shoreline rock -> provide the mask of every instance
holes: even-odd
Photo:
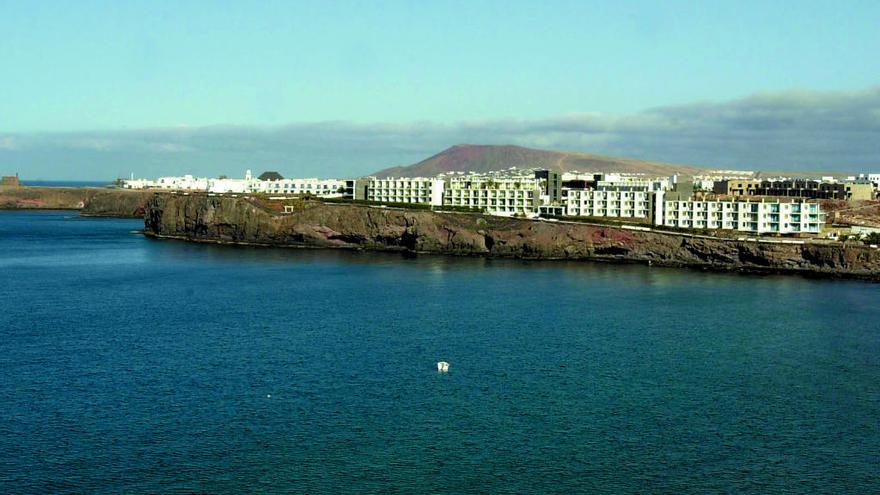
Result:
[[[636,231],[607,226],[550,222],[480,215],[380,208],[361,205],[306,202],[293,214],[277,214],[246,198],[200,195],[154,194],[145,205],[145,236],[222,244],[281,247],[335,248],[449,255],[515,258],[531,260],[585,260],[758,273],[798,273],[816,276],[858,278],[880,281],[880,250],[861,245],[827,244],[822,243],[782,244],[686,236],[673,233]]]
[[[145,204],[155,192],[85,187],[43,187],[18,186],[20,187],[0,187],[0,209],[13,210],[78,210],[82,216],[116,217],[123,218],[143,218]]]

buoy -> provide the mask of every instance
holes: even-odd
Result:
[[[437,363],[437,367],[438,371],[439,372],[443,373],[448,372],[449,367],[449,363],[444,361],[442,361]]]
[[[271,394],[267,394],[267,398],[271,398]]]

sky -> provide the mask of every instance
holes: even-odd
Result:
[[[802,170],[880,170],[880,1],[659,1],[488,1],[338,2],[69,1],[0,1],[0,174],[19,172],[24,178],[82,180],[182,174],[242,176],[244,169],[277,170],[292,176],[352,176],[418,161],[457,143],[510,144],[727,168]]]

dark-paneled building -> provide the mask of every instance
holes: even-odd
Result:
[[[789,197],[816,199],[861,200],[872,199],[873,193],[873,186],[867,183],[837,182],[826,182],[803,179],[791,179],[778,181],[762,180],[728,180],[716,182],[715,187],[715,193],[739,196],[766,196]]]
[[[546,170],[535,171],[535,178],[540,179],[545,179],[546,183],[545,192],[549,197],[551,203],[558,202],[561,200],[562,192],[562,178],[560,173],[558,172]]]

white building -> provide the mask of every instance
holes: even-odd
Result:
[[[176,191],[199,191],[219,194],[234,193],[265,193],[281,195],[299,195],[308,194],[324,197],[342,197],[346,181],[337,179],[319,179],[315,178],[301,179],[261,180],[253,177],[251,171],[247,169],[244,179],[222,178],[197,178],[190,175],[175,177],[161,177],[157,180],[141,179],[130,179],[121,181],[121,187],[129,189],[156,189]]]
[[[157,188],[158,184],[156,180],[139,178],[139,179],[132,178],[132,179],[121,180],[121,187],[127,189],[150,189]]]
[[[127,179],[121,181],[121,187],[127,189],[156,189],[172,191],[232,192],[245,192],[247,189],[248,180],[234,179],[226,179],[198,178],[191,175],[185,175],[183,176],[170,176],[160,177],[156,180],[146,179]]]
[[[654,224],[675,227],[694,229],[726,229],[752,233],[783,234],[794,234],[799,233],[820,234],[826,217],[817,203],[771,199],[755,201],[674,199],[665,199],[663,193],[656,193],[655,201],[663,208],[655,214]]]
[[[563,189],[563,196],[564,214],[570,216],[618,217],[650,219],[651,193],[643,188],[629,187],[623,187],[613,188],[604,187],[597,189]]]
[[[674,181],[669,177],[653,177],[642,174],[597,173],[564,173],[562,176],[562,182],[577,181],[586,181],[596,188],[603,188],[630,187],[643,188],[649,191],[670,190]]]
[[[535,216],[539,205],[548,201],[545,194],[545,181],[531,176],[526,176],[499,178],[493,178],[478,176],[467,176],[450,179],[443,197],[443,205],[448,206],[478,209],[492,215],[509,216],[518,215]]]
[[[334,179],[327,179],[308,178],[304,179],[285,179],[266,181],[253,181],[250,191],[257,192],[284,195],[302,195],[309,194],[315,196],[334,198],[342,196],[346,184],[344,180]]]
[[[440,207],[443,203],[445,184],[444,179],[434,178],[389,178],[383,179],[369,178],[365,200],[377,202],[427,204]]]
[[[596,188],[643,188],[649,191],[659,191],[672,189],[672,179],[667,177],[651,177],[615,174],[601,174],[601,178],[596,181]]]
[[[251,179],[237,179],[220,178],[216,179],[209,179],[208,192],[220,194],[229,193],[237,193],[239,194],[248,192],[250,189],[252,181]]]
[[[154,184],[155,188],[166,190],[189,191],[206,191],[209,187],[209,178],[198,178],[188,175],[179,177],[161,177],[156,180]]]
[[[872,173],[866,174],[859,174],[859,179],[867,180],[873,184],[875,190],[880,190],[880,174]]]

